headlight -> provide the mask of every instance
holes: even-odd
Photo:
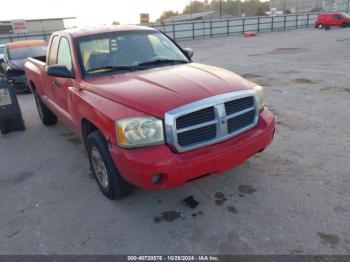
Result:
[[[265,105],[265,93],[264,88],[258,85],[256,85],[255,87],[254,85],[253,91],[254,91],[257,103],[257,104],[259,111],[262,110]]]
[[[162,121],[156,118],[152,117],[135,117],[118,120],[116,122],[116,128],[118,143],[121,147],[131,148],[134,147],[141,147],[159,144],[164,143],[163,125]]]

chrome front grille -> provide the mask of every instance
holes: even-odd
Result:
[[[240,130],[245,127],[250,125],[255,121],[255,117],[256,115],[255,111],[250,111],[248,112],[233,118],[229,119],[227,123],[228,127],[228,132],[229,134],[234,133]]]
[[[169,145],[179,152],[183,152],[199,148],[208,145],[223,141],[238,135],[252,128],[257,124],[258,118],[258,110],[257,112],[255,97],[252,91],[240,91],[223,94],[205,99],[177,108],[166,113],[165,118],[166,138]]]
[[[190,113],[186,115],[178,117],[176,120],[176,128],[178,129],[182,129],[187,127],[192,126],[210,121],[215,119],[215,112],[214,107],[209,107],[204,109]]]
[[[247,97],[246,97],[230,101],[225,103],[226,116],[227,115],[231,115],[236,113],[248,109],[246,108],[251,108],[255,106],[254,103],[255,103],[254,98],[255,97],[249,96]]]
[[[202,127],[180,133],[177,134],[178,142],[179,145],[185,147],[189,145],[197,144],[198,143],[203,143],[201,142],[206,141],[217,138],[216,137],[216,124],[206,126]]]

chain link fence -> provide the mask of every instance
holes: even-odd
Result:
[[[157,24],[151,24],[150,26],[163,32],[175,40],[181,40],[196,39],[220,36],[227,36],[247,32],[263,32],[312,27],[313,27],[319,13],[299,13],[295,14],[290,14],[267,17],[266,16],[256,17],[232,18],[228,19],[214,20],[194,21]],[[12,34],[0,35],[0,44],[4,44],[10,42],[25,40],[30,40],[39,39],[48,40],[53,32],[32,32],[34,33],[18,34]]]
[[[269,17],[254,17],[236,18],[220,20],[202,21],[193,21],[173,23],[163,24],[153,24],[150,26],[163,32],[175,40],[195,39],[219,36],[232,35],[247,32],[261,32],[283,30],[300,28],[313,27],[319,13],[299,13],[295,14],[281,15]]]

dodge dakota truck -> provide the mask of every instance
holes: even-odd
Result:
[[[134,186],[155,190],[180,186],[197,178],[231,169],[255,154],[264,150],[272,141],[275,131],[275,118],[265,105],[264,91],[262,87],[227,70],[207,65],[199,64],[192,61],[193,50],[186,48],[182,48],[165,34],[152,28],[136,26],[118,26],[93,29],[70,29],[53,33],[49,43],[46,62],[30,58],[24,66],[28,83],[34,95],[39,115],[44,125],[54,125],[59,119],[80,136],[87,151],[91,168],[101,191],[110,199],[116,199],[127,195]]]

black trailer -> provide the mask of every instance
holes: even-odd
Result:
[[[4,79],[2,75],[0,75],[0,130],[2,134],[6,134],[12,131],[20,131],[25,130],[25,128],[21,110],[17,99],[16,92],[15,88]]]

